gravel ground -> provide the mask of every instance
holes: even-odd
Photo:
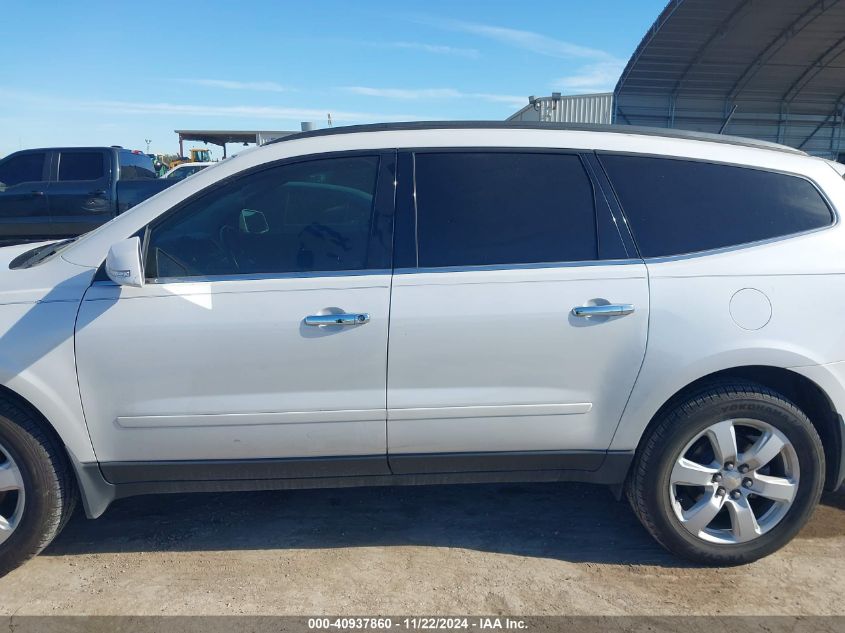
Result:
[[[569,484],[416,487],[153,496],[118,501],[98,521],[89,521],[79,512],[49,550],[0,581],[0,615],[309,614],[520,614],[525,615],[714,614],[845,614],[845,494],[827,495],[804,531],[785,550],[749,566],[726,569],[697,568],[668,555],[651,540],[625,503],[616,502],[606,488]]]

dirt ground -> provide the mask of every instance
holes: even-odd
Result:
[[[98,521],[88,521],[80,512],[46,552],[0,581],[0,616],[46,615],[275,614],[306,615],[442,614],[603,615],[626,614],[845,614],[845,494],[827,495],[807,528],[786,549],[753,565],[728,569],[697,568],[664,553],[640,526],[626,504],[615,501],[606,488],[567,484],[420,487],[154,496],[118,501]]]

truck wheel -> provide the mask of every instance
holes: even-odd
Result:
[[[38,553],[50,543],[70,517],[75,505],[76,490],[63,450],[52,436],[46,432],[30,412],[10,401],[0,401],[0,576],[4,575]]]
[[[663,547],[684,558],[710,565],[733,565],[751,562],[772,553],[790,541],[807,522],[819,500],[823,487],[824,455],[819,435],[805,414],[783,396],[763,386],[751,382],[737,381],[710,385],[677,401],[649,428],[640,445],[627,487],[628,499],[643,525]]]

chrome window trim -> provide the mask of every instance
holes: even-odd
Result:
[[[145,285],[159,285],[179,283],[187,284],[194,283],[214,283],[240,281],[264,281],[294,279],[308,279],[375,276],[388,276],[392,274],[391,269],[366,269],[364,270],[303,272],[217,275],[189,277],[173,277],[151,278],[146,279]],[[114,282],[107,280],[94,281],[93,286],[118,286]]]
[[[231,281],[250,281],[352,277],[401,275],[431,273],[488,272],[511,270],[531,270],[586,267],[632,265],[645,263],[640,259],[630,258],[611,260],[590,260],[570,262],[554,262],[511,264],[498,264],[484,265],[416,268],[408,267],[393,269],[383,269],[315,272],[307,273],[273,273],[230,275],[220,275],[196,277],[172,277],[147,279],[145,285],[158,285],[178,283],[217,283]],[[119,286],[110,280],[99,280],[92,283],[93,286]]]
[[[633,258],[627,259],[605,260],[590,260],[567,262],[552,262],[508,264],[472,265],[440,267],[398,268],[393,271],[395,275],[402,274],[441,273],[474,272],[479,272],[513,270],[531,270],[585,267],[610,266],[642,264],[644,260]]]
[[[646,264],[653,264],[692,259],[735,252],[738,251],[780,242],[806,236],[831,230],[837,227],[839,223],[838,219],[833,223],[827,226],[809,230],[761,240],[706,250],[672,255],[649,257],[642,258]]]

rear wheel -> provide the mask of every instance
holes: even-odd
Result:
[[[0,401],[0,576],[4,575],[36,554],[49,544],[69,518],[75,505],[75,489],[64,453],[56,441],[28,411],[12,402]]]
[[[651,428],[638,451],[628,489],[629,500],[644,525],[659,542],[675,554],[706,564],[741,564],[761,558],[786,544],[806,523],[821,496],[825,459],[818,434],[804,413],[779,394],[755,383],[738,382],[710,386],[675,403]]]

